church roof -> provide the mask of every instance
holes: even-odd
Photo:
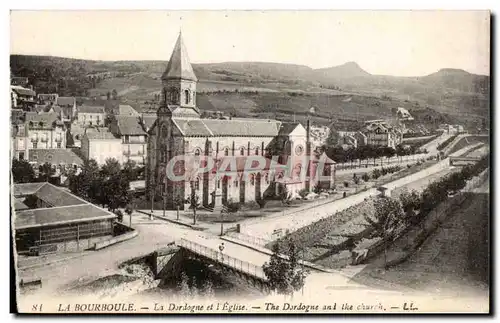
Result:
[[[296,129],[296,128],[301,124],[297,122],[283,122],[280,127],[279,131],[279,135],[288,135]]]
[[[181,33],[178,38],[171,56],[167,66],[166,70],[162,76],[162,79],[182,79],[186,80],[197,81],[197,77],[195,75],[188,56],[187,51],[183,42]]]
[[[231,136],[254,137],[273,137],[278,135],[280,124],[280,122],[275,120],[253,120],[250,122],[244,119],[236,120],[201,119],[187,118],[172,118],[172,119],[177,127],[184,136]]]

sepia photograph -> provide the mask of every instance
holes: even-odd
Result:
[[[18,314],[48,314],[358,314],[491,313],[491,253],[490,145],[491,137],[491,11],[275,10],[246,11],[228,10],[11,10],[10,15],[10,241],[12,274],[11,296]]]

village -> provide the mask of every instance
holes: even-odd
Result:
[[[219,289],[218,294],[224,294],[228,284],[243,293],[264,292],[275,287],[269,261],[280,255],[299,257],[301,266],[311,272],[295,290],[304,293],[324,292],[329,285],[384,290],[414,289],[391,271],[413,257],[438,226],[460,208],[483,207],[483,193],[489,192],[488,178],[489,133],[467,128],[460,124],[441,124],[431,127],[415,119],[407,108],[395,108],[391,117],[357,122],[357,127],[345,127],[335,122],[328,125],[314,123],[314,116],[322,107],[311,107],[305,123],[269,118],[241,118],[219,112],[206,114],[197,101],[197,77],[192,68],[183,39],[179,33],[161,80],[162,92],[154,96],[156,111],[135,109],[114,90],[99,98],[61,96],[57,93],[39,93],[26,76],[11,76],[11,109],[12,209],[14,214],[15,248],[21,289],[60,290],[82,280],[89,284],[104,272],[125,275],[123,264],[132,259],[163,256],[162,252],[185,258],[182,264],[163,264],[167,270],[154,269],[148,284],[132,288],[137,293],[162,283],[184,282],[183,289]],[[220,176],[211,170],[176,182],[168,174],[169,162],[178,156],[213,159],[217,163],[230,158],[237,166]],[[285,177],[284,172],[269,166],[274,157],[278,164],[296,176]],[[97,80],[115,77],[111,71],[87,76]],[[258,157],[263,161],[263,167],[257,169],[246,162]],[[227,274],[232,282],[209,287]],[[202,278],[190,266],[212,272]],[[484,239],[484,233],[475,222],[471,225],[480,232],[474,239]],[[484,275],[480,282],[467,287],[484,290]],[[425,291],[431,291],[434,285],[431,279],[423,283]],[[285,243],[293,243],[293,253],[289,254]],[[181,173],[187,172],[187,165],[182,164]],[[382,282],[380,268],[387,274]],[[144,280],[144,271],[135,278]]]

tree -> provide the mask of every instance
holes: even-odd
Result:
[[[105,180],[102,184],[102,191],[101,200],[103,204],[107,204],[109,209],[112,211],[116,210],[118,208],[126,206],[130,199],[129,192],[129,188],[130,184],[127,178],[124,177],[119,174],[114,174]]]
[[[78,175],[73,174],[69,176],[69,187],[71,192],[76,195],[84,199],[93,203],[97,203],[103,205],[101,197],[101,185],[103,181],[102,177],[100,173],[98,163],[93,159],[90,160],[86,160],[83,165],[82,172]]]
[[[124,164],[122,172],[125,177],[130,181],[136,181],[138,177],[139,170],[135,161],[131,160],[129,160]]]
[[[106,92],[107,100],[110,100],[111,96],[111,94],[108,90],[107,94]]]
[[[118,94],[115,88],[114,90],[113,88],[112,92],[112,96],[113,100],[117,100],[118,98]]]
[[[104,178],[108,178],[108,177],[120,174],[121,168],[119,161],[114,158],[107,158],[104,165],[101,168],[101,172]]]
[[[375,200],[374,203],[375,210],[374,219],[367,215],[364,216],[366,220],[374,229],[374,235],[382,237],[384,244],[384,254],[385,266],[387,266],[387,243],[389,238],[393,238],[394,233],[400,224],[403,217],[403,212],[400,202],[390,197],[382,197]]]
[[[44,182],[48,182],[51,176],[55,174],[55,170],[50,163],[47,162],[42,165],[39,166],[39,170],[38,181]]]
[[[181,197],[177,195],[174,198],[174,206],[176,207],[177,211],[177,220],[179,220],[179,212],[180,208],[184,203],[185,201],[186,200]]]
[[[263,266],[263,270],[268,280],[268,283],[271,290],[280,294],[293,296],[294,292],[300,290],[304,285],[307,272],[299,265],[298,256],[298,251],[294,242],[289,238],[282,244],[279,240],[273,245],[272,250],[273,252],[269,262],[266,262]],[[283,256],[280,251],[285,251]]]
[[[191,184],[191,193],[189,198],[188,199],[190,204],[190,208],[194,209],[193,210],[193,224],[196,225],[196,211],[200,204],[199,199],[200,201],[200,199],[194,188],[194,186],[192,182]]]
[[[14,183],[26,183],[33,182],[35,177],[35,173],[31,165],[27,161],[23,160],[14,159],[13,158],[11,170],[12,168],[12,174]]]
[[[419,209],[421,204],[421,200],[420,195],[417,191],[413,190],[410,192],[406,189],[401,192],[399,196],[399,200],[405,215],[405,222],[409,224],[415,224],[416,220],[415,214],[416,215],[415,211]]]

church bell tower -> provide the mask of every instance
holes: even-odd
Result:
[[[197,78],[195,75],[186,50],[181,33],[179,35],[165,71],[161,78],[162,82],[162,103],[176,107],[196,109],[196,88]]]

